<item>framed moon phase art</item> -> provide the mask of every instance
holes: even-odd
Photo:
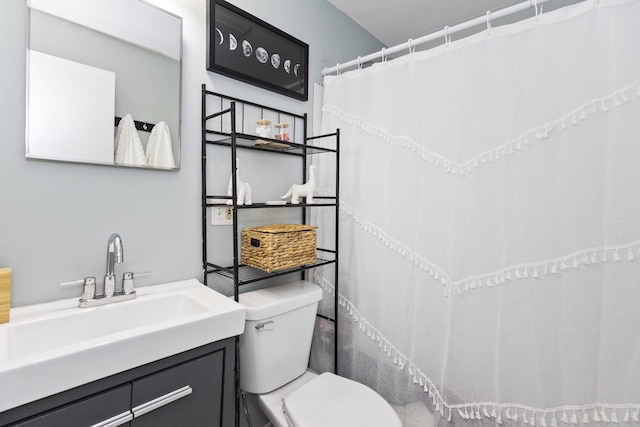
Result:
[[[207,43],[208,51],[207,66],[208,70],[295,98],[306,101],[308,97],[308,45],[273,26],[222,0],[208,0],[208,26]]]

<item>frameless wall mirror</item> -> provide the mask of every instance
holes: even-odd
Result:
[[[27,66],[26,157],[32,158],[109,165],[161,169],[180,169],[180,133],[182,18],[141,0],[29,0],[29,28]]]

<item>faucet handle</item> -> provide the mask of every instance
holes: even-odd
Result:
[[[83,294],[80,300],[87,301],[91,300],[95,298],[96,286],[96,277],[85,277],[83,281]]]
[[[116,282],[116,277],[113,275],[105,275],[104,278],[104,294],[99,297],[111,297],[113,296],[115,292]]]
[[[124,294],[130,294],[135,293],[134,286],[134,273],[132,272],[127,272],[123,274],[123,290]]]

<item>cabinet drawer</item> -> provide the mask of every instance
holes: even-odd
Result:
[[[213,353],[151,375],[133,382],[132,397],[132,411],[135,419],[131,422],[131,427],[173,427],[177,426],[204,427],[222,426],[222,419],[225,351],[221,349]]]
[[[12,425],[12,427],[83,427],[100,425],[104,426],[129,425],[128,422],[131,418],[130,406],[131,384],[126,384],[115,389],[101,393],[42,414],[38,415],[33,418]],[[104,423],[110,419],[113,423]]]

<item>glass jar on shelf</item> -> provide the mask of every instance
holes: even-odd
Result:
[[[273,129],[271,120],[261,119],[256,121],[257,126],[255,131],[258,136],[265,138],[272,138],[273,134]]]
[[[290,126],[286,123],[278,123],[273,126],[277,129],[276,130],[275,139],[282,141],[289,141],[289,134],[287,130],[287,128]]]

